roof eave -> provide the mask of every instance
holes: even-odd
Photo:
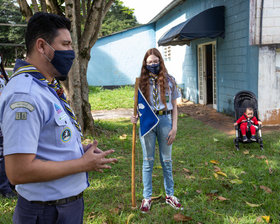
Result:
[[[187,0],[175,0],[170,3],[160,12],[151,20],[147,23],[150,24],[148,23],[153,23],[160,19],[162,17],[175,7],[180,4],[186,1]]]

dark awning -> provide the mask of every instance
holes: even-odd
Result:
[[[159,46],[178,45],[190,44],[190,41],[195,39],[202,38],[211,38],[220,37],[224,38],[225,27],[224,16],[224,11],[225,7],[223,6],[213,7],[202,12],[182,23],[181,23],[167,31],[159,40],[158,43]]]

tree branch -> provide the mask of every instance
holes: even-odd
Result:
[[[17,0],[18,3],[20,7],[20,10],[23,16],[26,17],[26,21],[30,21],[29,20],[33,14],[32,10],[31,9],[26,0]]]
[[[34,12],[39,12],[39,10],[38,5],[36,0],[32,0],[32,4],[34,8]]]
[[[47,8],[46,1],[44,0],[40,0],[41,10],[43,12],[47,12]]]
[[[56,14],[61,16],[65,16],[64,15],[59,6],[57,0],[47,0],[47,3],[51,10],[51,13]]]

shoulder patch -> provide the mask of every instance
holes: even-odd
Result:
[[[27,109],[31,112],[34,111],[34,106],[31,104],[27,102],[23,101],[17,101],[19,102],[15,102],[10,105],[10,107],[13,111],[15,108],[23,108]]]

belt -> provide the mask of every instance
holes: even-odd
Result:
[[[155,111],[156,115],[166,115],[171,114],[172,110],[166,111],[167,110],[163,110],[159,111]]]
[[[43,205],[60,205],[69,203],[83,197],[83,192],[81,192],[81,193],[75,196],[73,196],[66,198],[50,201],[29,201],[32,203]]]

